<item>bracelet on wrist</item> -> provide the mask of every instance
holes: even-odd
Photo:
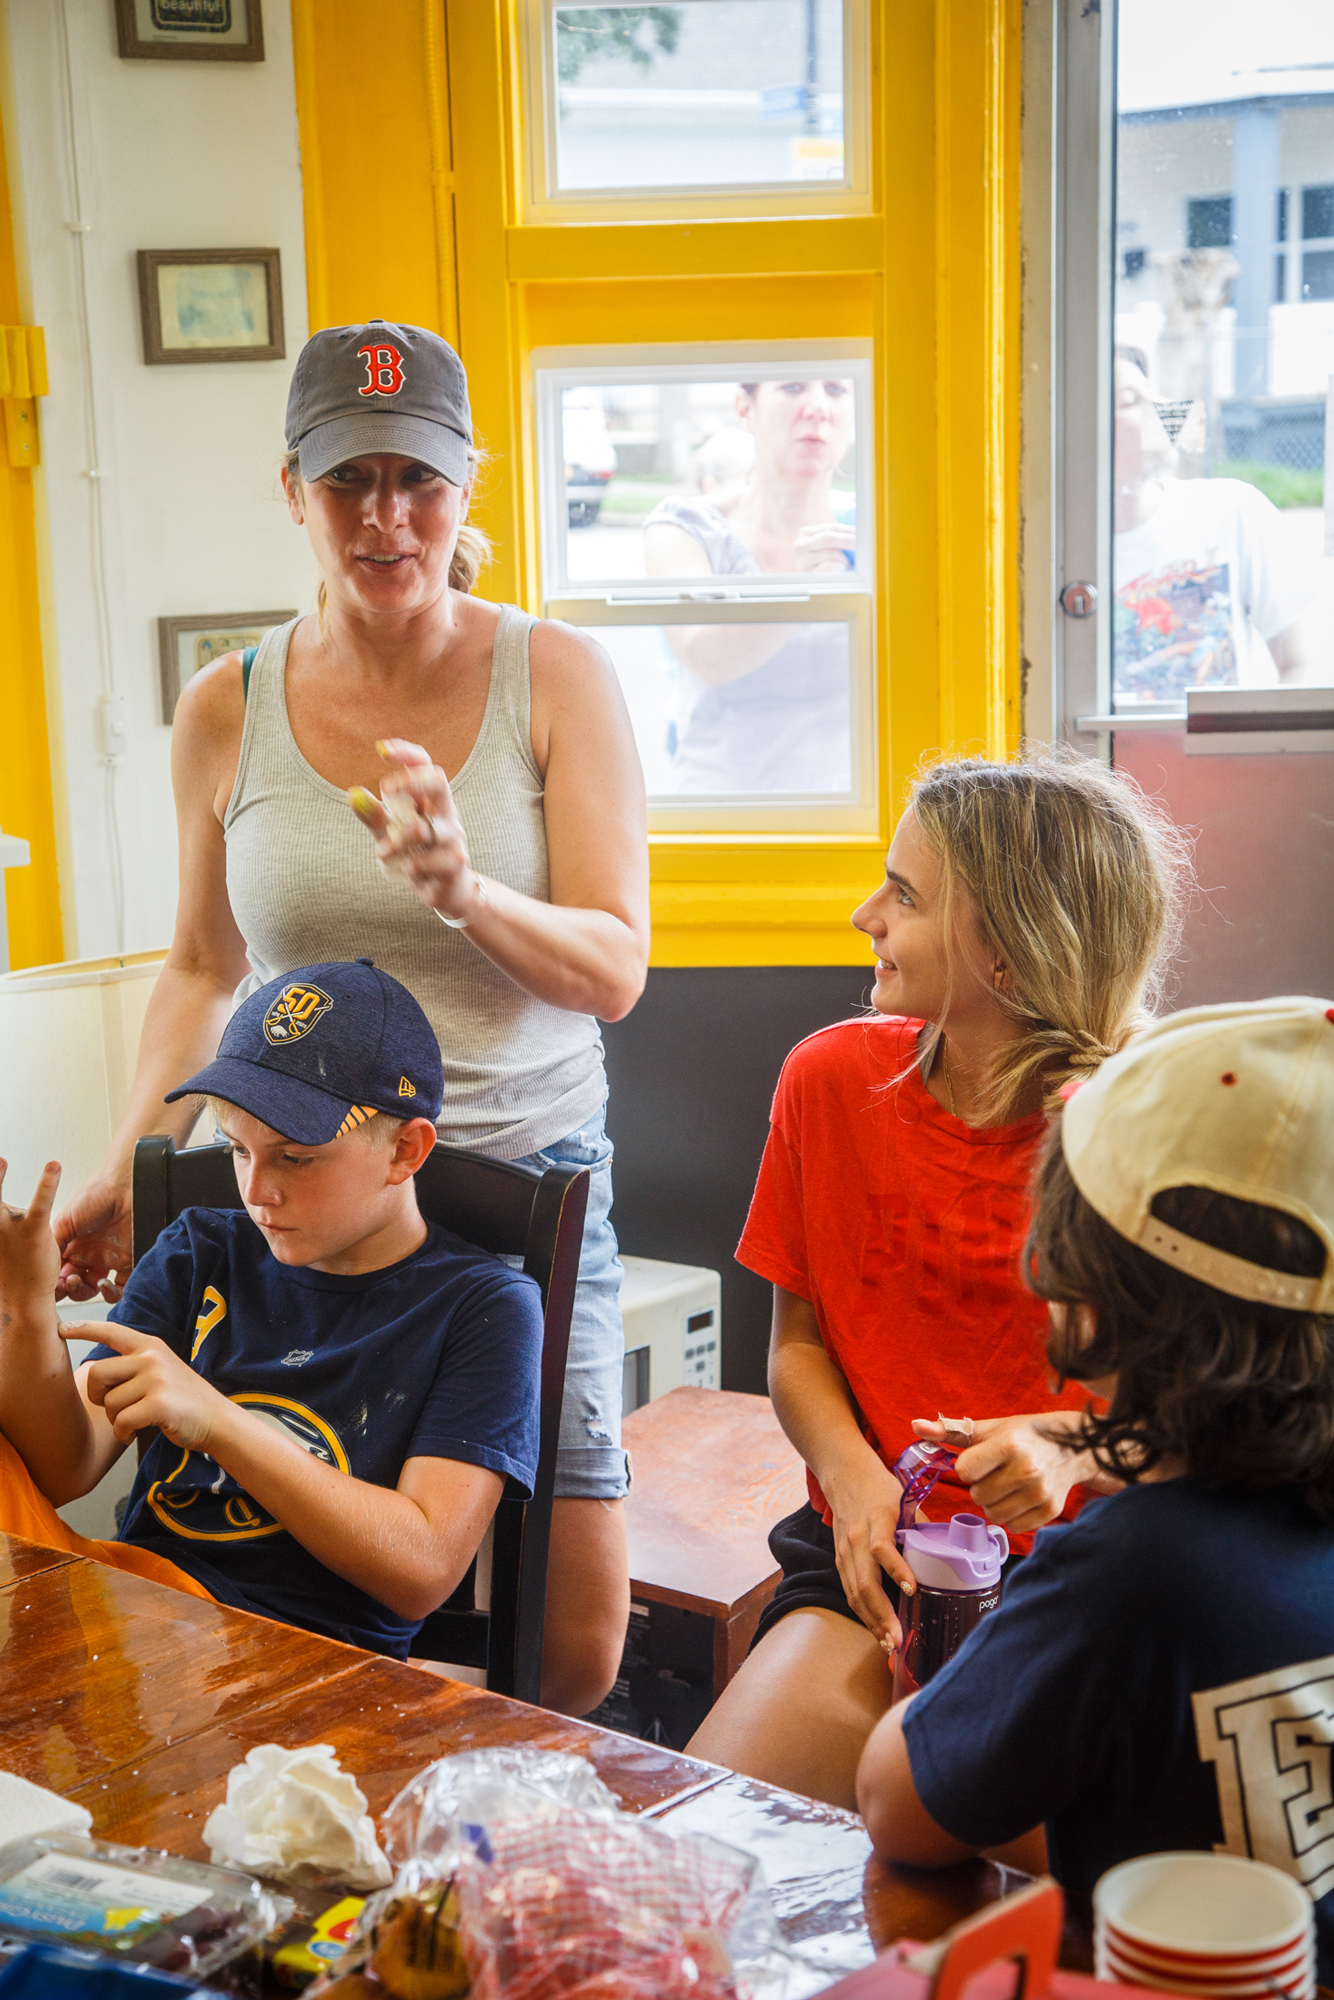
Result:
[[[486,905],[488,900],[484,880],[474,872],[473,880],[476,893],[476,901],[472,915],[474,916]],[[436,909],[436,914],[446,927],[457,930],[467,930],[473,918],[453,918]]]

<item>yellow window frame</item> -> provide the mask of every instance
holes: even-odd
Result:
[[[878,826],[873,833],[706,840],[656,834],[652,840],[653,962],[661,966],[864,963],[867,949],[847,917],[879,875],[906,781],[924,754],[1011,754],[1019,743],[1019,119],[1021,0],[867,0],[871,212],[573,223],[526,220],[520,0],[419,0],[379,12],[370,36],[361,0],[293,0],[312,328],[381,314],[433,326],[457,343],[467,366],[476,428],[492,457],[473,508],[497,546],[486,594],[540,610],[539,530],[530,354],[538,347],[870,338],[876,358]]]
[[[520,0],[519,23],[523,116],[520,133],[522,218],[526,223],[584,225],[627,220],[684,221],[730,217],[783,217],[871,212],[869,68],[856,57],[869,41],[869,0],[843,0],[844,175],[836,182],[789,182],[664,191],[649,188],[561,193],[556,184],[556,136],[552,127],[551,14],[562,0]]]

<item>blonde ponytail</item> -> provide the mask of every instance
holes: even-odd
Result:
[[[1054,1106],[1064,1083],[1092,1072],[1148,1021],[1179,943],[1190,873],[1189,845],[1170,819],[1128,778],[1072,753],[1052,752],[1008,764],[969,759],[944,761],[927,770],[911,787],[910,804],[920,831],[944,862],[944,932],[947,944],[956,936],[953,898],[960,883],[970,895],[985,948],[1007,967],[1009,982],[995,997],[1025,1032],[998,1058],[980,1109],[989,1121],[1003,1119],[1029,1086],[1040,1081],[1046,1104]],[[950,979],[957,977],[957,954],[951,952]]]

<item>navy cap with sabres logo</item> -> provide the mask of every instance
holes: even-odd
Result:
[[[438,1041],[420,1005],[405,987],[364,958],[299,967],[263,985],[242,1002],[226,1026],[214,1061],[166,1095],[166,1103],[191,1095],[213,1096],[242,1109],[288,1139],[304,1145],[324,1145],[382,1112],[401,1118],[438,1119],[443,1098],[443,1070]]]
[[[378,319],[356,325],[322,329],[313,336],[300,353],[291,383],[286,416],[287,449],[298,451],[302,479],[316,480],[350,458],[377,453],[397,453],[425,463],[457,487],[467,485],[473,436],[466,376],[458,354],[439,336],[425,328]]]

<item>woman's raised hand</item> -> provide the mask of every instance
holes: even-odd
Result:
[[[100,1297],[109,1304],[118,1302],[133,1262],[131,1194],[129,1184],[102,1173],[86,1183],[80,1192],[55,1216],[51,1226],[61,1258],[55,1285],[55,1298],[84,1302]]]
[[[852,524],[833,522],[805,526],[797,531],[794,541],[798,571],[845,571],[855,567],[856,529]]]
[[[486,900],[480,879],[471,866],[465,833],[445,773],[421,746],[402,739],[386,739],[376,745],[387,766],[378,800],[362,787],[353,787],[348,796],[353,809],[376,837],[377,857],[386,870],[407,880],[425,904],[445,918],[469,921]]]

